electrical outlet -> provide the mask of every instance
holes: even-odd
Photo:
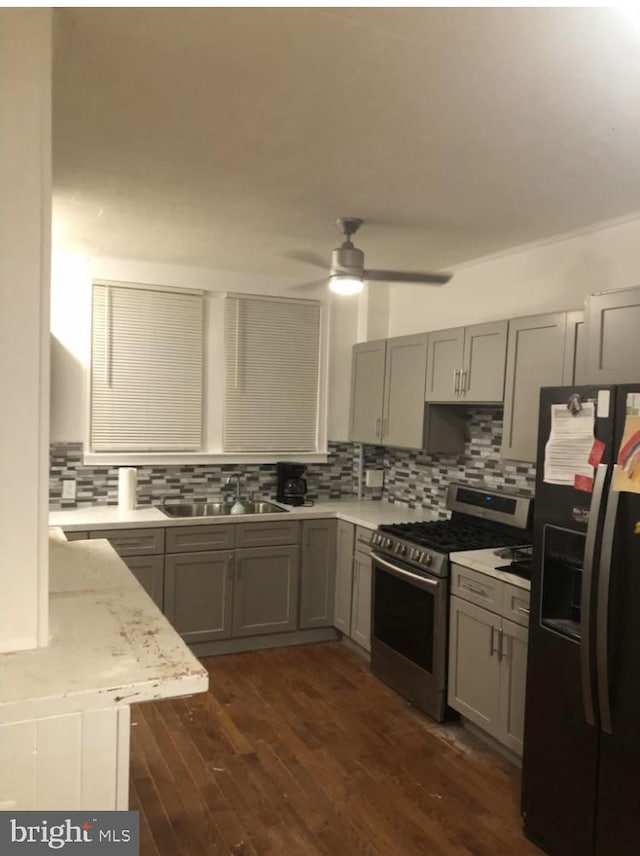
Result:
[[[365,475],[365,486],[369,488],[381,488],[383,485],[383,476],[384,474],[382,470],[366,470]]]
[[[62,480],[62,499],[76,500],[76,484],[75,480]]]

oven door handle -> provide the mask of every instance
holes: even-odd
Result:
[[[435,588],[440,585],[440,581],[419,575],[399,567],[374,554],[373,559],[375,562],[403,577],[409,578],[426,584]]]

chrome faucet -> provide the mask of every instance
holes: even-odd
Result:
[[[233,481],[235,480],[236,484],[235,495],[235,502],[240,504],[240,485],[241,473],[234,473],[227,478],[224,488],[225,490],[230,488]]]

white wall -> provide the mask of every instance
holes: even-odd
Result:
[[[47,643],[48,589],[47,515],[48,511],[48,415],[49,361],[48,334],[51,179],[50,161],[51,51],[51,11],[47,9],[1,9],[0,16],[0,182],[2,205],[0,225],[0,472],[3,476],[0,503],[2,546],[0,553],[0,652],[31,648]]]
[[[585,296],[592,293],[631,287],[640,283],[640,217],[610,224],[538,246],[532,246],[460,267],[447,285],[437,288],[414,286],[395,286],[391,288],[389,327],[389,336],[393,336],[558,310],[582,308]]]

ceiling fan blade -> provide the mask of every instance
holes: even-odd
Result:
[[[365,270],[363,273],[364,279],[370,281],[378,281],[394,283],[420,284],[429,285],[445,285],[452,277],[453,273],[421,273],[405,272],[386,270]]]
[[[323,277],[323,278],[293,286],[289,289],[292,291],[311,291],[315,290],[321,286],[326,286],[328,283],[328,276]]]
[[[293,261],[296,261],[322,268],[326,270],[328,266],[328,260],[320,255],[312,252],[302,251],[292,251],[287,253],[285,257]]]

